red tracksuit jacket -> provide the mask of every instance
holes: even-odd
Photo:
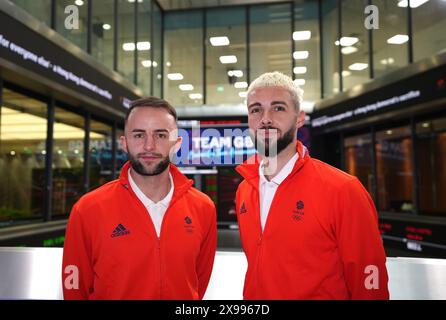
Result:
[[[170,170],[174,183],[174,191],[172,199],[164,217],[159,240],[149,214],[131,188],[128,179],[129,161],[124,166],[119,178],[83,196],[73,207],[67,226],[63,257],[62,279],[64,299],[203,299],[211,275],[216,249],[216,212],[214,204],[210,198],[192,187],[193,181],[188,179],[174,166],[170,164]],[[74,273],[72,265],[78,269],[78,289],[75,288]]]
[[[388,278],[385,262],[386,258],[378,227],[377,213],[369,194],[356,178],[324,163],[311,158],[306,151],[304,157],[302,143],[296,142],[299,158],[290,174],[278,188],[271,205],[263,235],[261,231],[259,203],[259,158],[252,164],[245,163],[237,167],[237,171],[246,179],[238,187],[236,198],[237,214],[242,245],[248,261],[248,268],[245,279],[244,299],[388,299],[389,295],[387,286]]]

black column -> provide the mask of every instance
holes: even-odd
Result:
[[[53,175],[52,167],[53,159],[53,146],[54,142],[53,137],[54,128],[55,108],[55,101],[54,97],[51,97],[48,103],[47,116],[47,135],[46,144],[45,167],[45,179],[44,196],[43,219],[45,221],[50,221],[52,214],[52,205]]]
[[[342,33],[342,0],[337,0],[338,12],[338,39],[339,43],[338,50],[338,59],[339,67],[338,65],[339,79],[339,92],[343,92],[343,79],[342,74],[343,66],[342,47],[340,41],[341,43]]]
[[[291,46],[292,50],[291,55],[292,68],[291,72],[292,76],[292,79],[295,80],[295,76],[294,69],[296,66],[295,60],[294,57],[294,53],[296,50],[296,46],[295,42],[293,38],[293,34],[295,29],[295,2],[292,2],[291,5]]]
[[[138,1],[135,0],[134,5],[135,3],[134,10],[134,40],[135,44],[134,59],[134,84],[137,85],[138,83],[138,50],[137,45],[139,40],[138,29]]]
[[[93,27],[92,14],[92,1],[95,1],[93,0],[88,0],[87,9],[87,53],[91,54],[92,50],[92,31]]]
[[[113,122],[112,133],[111,141],[112,143],[112,179],[116,179],[117,177],[117,171],[116,154],[117,150],[116,143],[116,136],[117,126],[116,121]]]
[[[207,58],[206,54],[207,52],[207,45],[206,47],[207,41],[207,10],[203,8],[202,13],[202,17],[203,35],[202,48],[203,60],[202,58],[203,63],[202,67],[203,91],[203,104],[205,105],[207,102],[207,74],[206,70]]]
[[[90,112],[87,112],[85,115],[84,130],[85,134],[84,139],[84,151],[83,156],[84,160],[83,175],[83,192],[86,193],[89,191],[90,181],[89,177],[90,169],[90,154],[89,150],[90,142],[91,116]]]
[[[412,151],[412,165],[413,187],[413,196],[414,208],[413,213],[415,214],[419,214],[419,183],[418,174],[417,167],[418,169],[417,151],[416,126],[415,118],[412,115],[411,120],[411,127]]]
[[[113,51],[113,70],[117,71],[118,67],[118,29],[119,25],[118,14],[118,0],[114,0],[114,27],[113,34],[114,32]]]
[[[372,171],[372,182],[371,191],[373,199],[375,203],[375,205],[378,209],[378,200],[379,202],[378,193],[378,185],[377,180],[378,182],[377,169],[377,164],[376,147],[375,149],[376,141],[376,130],[374,126],[372,126],[371,131],[371,145],[372,151],[371,149],[372,159],[371,167]]]

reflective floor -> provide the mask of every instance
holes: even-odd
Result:
[[[13,248],[1,247],[0,252],[0,299],[62,299],[61,275],[62,253],[62,248]],[[391,299],[446,299],[446,259],[394,258],[387,258],[387,265],[389,276],[389,289]],[[214,267],[209,286],[205,295],[206,300],[215,300],[242,299],[242,290],[247,264],[243,252],[217,251]]]

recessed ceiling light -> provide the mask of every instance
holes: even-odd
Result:
[[[190,95],[189,93],[189,98],[193,100],[201,100],[203,96],[201,95],[203,94],[197,93],[191,93]]]
[[[307,59],[309,56],[309,51],[297,51],[293,52],[293,58],[296,60],[300,60]]]
[[[380,62],[381,64],[386,65],[392,64],[394,63],[394,59],[391,57],[387,59],[382,59]]]
[[[109,24],[103,24],[103,26],[102,26],[104,30],[110,30],[111,29],[111,25]]]
[[[399,34],[392,37],[387,40],[387,43],[392,44],[398,44],[396,45],[402,44],[408,41],[409,40],[409,36],[407,35],[403,35]]]
[[[307,71],[307,67],[295,67],[293,70],[294,74],[305,74]]]
[[[368,64],[364,63],[355,63],[349,66],[350,71],[351,70],[356,71],[361,71],[368,68]]]
[[[388,130],[387,129],[386,134],[391,135],[393,134],[393,131],[392,130]]]
[[[342,54],[346,55],[354,53],[358,51],[358,49],[356,47],[352,46],[348,46],[346,47],[342,47],[341,50]]]
[[[241,70],[229,70],[227,74],[228,74],[228,76],[232,77],[236,77],[238,78],[243,77],[243,71]]]
[[[248,97],[247,96],[247,92],[245,91],[241,91],[243,92],[239,92],[239,97],[244,98]]]
[[[122,47],[124,51],[134,51],[135,49],[135,43],[131,42],[129,43],[123,43]]]
[[[137,45],[137,50],[142,51],[150,50],[151,46],[150,42],[146,41],[144,42],[138,42]]]
[[[150,50],[151,45],[150,42],[138,42],[136,47],[138,51],[143,51]],[[127,42],[129,43],[123,43],[122,47],[124,51],[134,51],[135,49],[135,43],[131,42]]]
[[[180,80],[184,79],[184,76],[180,73],[171,73],[167,75],[168,79],[170,80],[177,81],[175,80]]]
[[[295,79],[294,82],[296,85],[301,86],[305,85],[306,81],[305,79]]]
[[[76,0],[75,3],[77,6],[81,6],[85,3],[81,0]]]
[[[335,41],[335,45],[338,46],[339,46],[339,43],[342,46],[347,47],[351,46],[355,44],[359,41],[359,38],[355,37],[343,37],[339,40],[341,41]]]
[[[236,82],[234,85],[234,87],[239,89],[246,88],[248,87],[248,83],[246,82]]]
[[[227,56],[220,56],[219,59],[222,64],[227,64],[236,63],[237,61],[237,57],[234,55],[229,55]]]
[[[192,91],[194,88],[192,84],[181,84],[180,86],[179,84],[179,89],[182,91]]]
[[[343,69],[342,74],[343,77],[347,77],[351,75],[351,72],[346,70],[344,70]]]
[[[308,40],[311,38],[311,31],[305,30],[307,31],[297,31],[293,32],[293,40],[297,41]]]
[[[429,1],[430,0],[410,0],[410,7],[412,8],[416,8]],[[407,7],[408,5],[408,0],[402,0],[398,2],[398,7]]]
[[[212,37],[210,38],[210,42],[212,46],[226,46],[230,44],[229,38],[225,36],[221,36],[219,37]]]
[[[143,67],[149,68],[153,66],[153,67],[157,67],[158,65],[156,61],[153,61],[153,64],[151,60],[143,60],[142,62],[141,60],[141,65],[142,63]]]

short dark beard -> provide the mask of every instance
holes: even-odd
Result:
[[[170,161],[169,157],[166,157],[161,160],[152,171],[148,171],[144,168],[143,164],[129,153],[128,155],[131,166],[133,170],[139,174],[145,176],[155,176],[160,174],[165,171],[168,167],[170,163]]]
[[[270,145],[268,141],[266,144],[265,144],[257,138],[257,134],[254,138],[255,138],[255,145],[257,149],[262,156],[269,157],[275,157],[293,142],[296,130],[296,126],[292,126],[281,138],[277,139],[277,143]],[[274,148],[276,144],[277,151],[277,154],[271,154],[271,153],[275,148]],[[277,128],[268,127],[266,128],[261,128],[264,129],[276,129],[277,131]],[[261,148],[258,147],[260,144]]]

